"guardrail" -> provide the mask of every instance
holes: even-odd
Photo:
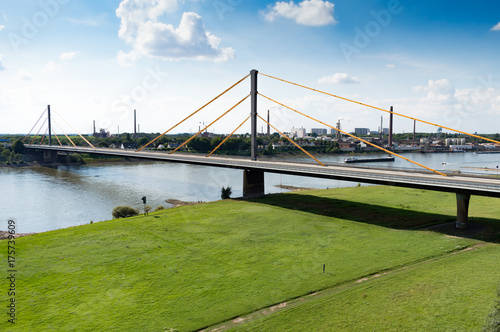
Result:
[[[353,181],[364,182],[359,180],[361,176],[366,180],[383,181],[397,183],[420,184],[444,188],[483,190],[490,192],[500,193],[500,185],[483,183],[484,182],[461,181],[457,179],[437,179],[432,172],[416,169],[392,167],[378,167],[356,166],[330,163],[325,167],[310,163],[302,163],[290,161],[282,161],[275,163],[268,161],[249,161],[238,159],[215,157],[176,155],[172,155],[166,154],[160,151],[145,151],[139,152],[116,149],[103,148],[99,150],[104,154],[118,155],[130,157],[145,158],[151,158],[153,154],[158,159],[202,164],[212,166],[233,166],[239,168],[246,168],[259,169],[264,171],[272,169],[278,172],[280,171],[310,176],[317,174],[347,177],[346,181]],[[67,146],[61,150],[78,151],[89,153],[100,153],[92,148],[80,147],[76,148]],[[378,170],[383,171],[394,171],[404,173],[420,174],[422,176],[409,176],[397,174],[391,174],[373,173]],[[471,176],[471,178],[477,178],[484,179],[486,175],[476,176],[472,176],[469,174],[460,173],[459,176]],[[29,148],[48,148],[43,146],[26,146]],[[61,149],[61,147],[53,146],[48,149],[54,150]],[[448,170],[447,174],[454,176],[459,175]],[[350,170],[338,169],[342,167],[349,167]]]

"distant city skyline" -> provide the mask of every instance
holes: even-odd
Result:
[[[2,1],[0,10],[0,133],[26,134],[49,103],[67,132],[74,131],[64,123],[63,118],[82,134],[91,133],[94,119],[98,130],[133,132],[133,110],[137,108],[137,120],[143,132],[163,132],[249,73],[251,69],[343,97],[385,109],[393,105],[396,112],[472,133],[500,133],[500,69],[497,58],[500,51],[500,3],[492,1],[474,2],[467,1],[439,2],[400,0],[333,0],[273,1],[121,0],[99,1],[67,0]],[[381,114],[385,126],[388,122],[388,114],[350,102],[310,91],[260,75],[258,88],[260,93],[334,126],[340,120],[344,131],[353,132],[356,127],[379,128]],[[209,123],[250,92],[249,79],[175,129],[172,133],[192,132],[202,123]],[[259,112],[264,118],[270,109],[271,122],[282,132],[294,127],[321,128],[320,125],[262,97],[258,98]],[[248,99],[208,130],[219,133],[229,133],[248,116],[250,107]],[[413,132],[413,120],[394,117],[394,132]],[[436,132],[436,127],[417,123],[417,132]],[[250,132],[249,122],[238,133]]]

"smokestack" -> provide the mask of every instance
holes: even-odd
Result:
[[[95,134],[96,133],[95,120],[93,120],[93,134]]]
[[[267,130],[267,135],[269,138],[270,134],[270,124],[269,126],[270,120],[270,112],[268,109],[267,118],[267,123],[268,121]]]
[[[137,137],[137,132],[136,128],[137,130],[136,119],[136,111],[134,108],[134,137]]]
[[[413,140],[417,139],[416,138],[416,120],[414,120],[413,135]]]
[[[388,147],[390,150],[392,147],[392,142],[393,124],[393,106],[391,106],[390,109],[390,119],[389,130]]]

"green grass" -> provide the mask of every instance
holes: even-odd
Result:
[[[492,311],[496,292],[500,279],[500,270],[497,265],[500,260],[500,249],[497,244],[488,246],[403,270],[342,289],[332,294],[320,295],[305,303],[287,308],[268,316],[260,315],[243,325],[230,330],[232,331],[481,331],[481,327],[486,323],[486,318]]]
[[[477,220],[492,228],[473,238],[459,238],[436,232],[411,230],[417,226],[452,221],[455,205],[452,195],[405,189],[381,187],[362,187],[273,195],[253,201],[222,201],[173,209],[142,216],[97,223],[34,235],[16,240],[18,272],[16,283],[17,322],[14,327],[0,320],[0,330],[15,331],[64,330],[87,331],[95,330],[158,331],[171,327],[183,331],[192,331],[316,291],[344,285],[357,279],[447,254],[479,243],[486,234],[493,239],[499,236],[492,217],[500,215],[497,200],[472,197],[471,214],[479,207],[488,207],[488,212],[481,213],[477,210]],[[500,281],[497,273],[481,277],[489,279],[483,296],[476,301],[464,296],[464,308],[481,302],[485,308],[494,304],[496,293],[489,294],[490,284]],[[393,286],[381,287],[377,296],[388,296],[387,291],[397,292],[413,286],[404,279]],[[498,246],[493,249],[482,248],[474,253],[491,252],[490,258],[498,261]],[[475,271],[490,272],[492,266],[477,261]],[[0,241],[2,260],[6,262],[7,241]],[[1,291],[0,303],[7,303],[7,293]],[[345,315],[350,324],[356,324],[355,316]],[[277,325],[286,331],[288,318]],[[403,312],[392,314],[404,323]],[[342,321],[335,324],[349,330],[351,325],[343,325]],[[448,277],[460,278],[460,270]],[[456,255],[462,260],[472,254]],[[361,306],[352,301],[352,305],[362,311]],[[314,330],[314,322],[304,330]],[[378,316],[369,319],[375,323]],[[326,274],[321,270],[326,264]]]

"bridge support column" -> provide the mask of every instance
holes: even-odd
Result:
[[[251,101],[251,160],[257,160],[257,119],[258,121],[257,112],[257,97],[258,93],[257,88],[257,79],[258,71],[254,69],[250,72],[251,82],[251,97],[250,95]]]
[[[57,161],[57,151],[51,150],[44,150],[43,153],[43,162],[48,163]]]
[[[264,171],[255,171],[245,170],[243,176],[243,198],[255,198],[264,196]]]
[[[466,229],[468,226],[468,214],[470,198],[470,194],[458,193],[456,193],[457,209],[457,213],[456,228],[462,229]]]

